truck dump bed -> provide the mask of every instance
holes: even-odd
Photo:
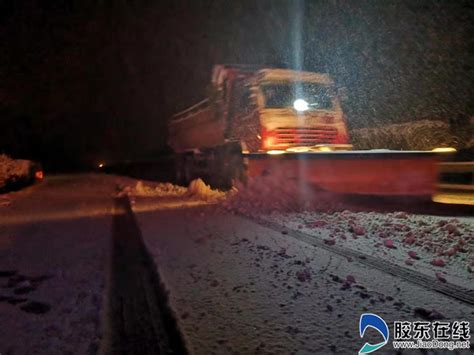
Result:
[[[169,128],[169,144],[175,152],[183,152],[198,148],[212,147],[224,143],[224,135],[225,123],[222,115],[218,115],[213,105],[211,104],[209,99],[206,99],[189,108],[174,115],[168,126]]]

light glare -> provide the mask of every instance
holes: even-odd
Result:
[[[447,153],[456,152],[456,149],[452,147],[440,147],[432,149],[433,152],[443,153]]]
[[[283,150],[271,150],[267,151],[267,154],[274,155],[278,155],[283,154],[286,152]]]
[[[308,102],[302,99],[298,99],[296,100],[295,100],[293,105],[295,110],[300,111],[306,111],[309,109]]]

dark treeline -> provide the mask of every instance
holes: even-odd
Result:
[[[474,114],[473,58],[474,9],[471,1],[414,1],[338,0],[316,1],[290,0],[228,1],[192,0],[147,1],[51,0],[52,1],[0,1],[0,150],[13,155],[41,160],[50,168],[68,168],[94,163],[100,160],[150,158],[166,145],[166,119],[174,112],[203,98],[214,62],[264,64],[328,72],[349,92],[345,108],[351,127],[363,127],[424,119],[450,120],[454,117],[464,117]]]

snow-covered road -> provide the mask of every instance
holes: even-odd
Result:
[[[228,212],[218,206],[195,207],[163,210],[159,200],[138,198],[134,207],[145,244],[154,259],[163,280],[170,293],[170,303],[175,312],[189,349],[198,354],[223,353],[356,353],[364,343],[358,334],[359,316],[365,312],[374,312],[389,322],[400,320],[414,321],[423,318],[474,321],[474,307],[470,304],[437,292],[369,265],[363,261],[332,252],[289,235],[291,224],[282,216],[270,215],[281,225],[281,229],[265,227],[248,218]],[[377,255],[382,263],[385,255]],[[151,211],[154,203],[157,211]]]
[[[339,201],[318,199],[319,209],[287,210],[287,200],[295,201],[291,189],[273,210],[275,195],[271,187],[266,197],[261,186],[247,194],[212,192],[203,183],[195,183],[188,189],[166,184],[144,184],[128,178],[90,174],[84,175],[48,177],[44,183],[2,197],[0,207],[0,354],[92,354],[101,349],[104,354],[129,353],[140,349],[154,354],[168,336],[172,349],[175,341],[180,345],[181,337],[169,333],[176,327],[173,320],[161,325],[159,319],[167,317],[166,296],[160,283],[169,291],[168,300],[188,349],[195,354],[264,353],[354,353],[367,341],[378,341],[375,332],[360,340],[358,326],[360,315],[365,312],[377,313],[390,323],[396,320],[444,319],[474,321],[472,274],[471,270],[473,218],[437,217],[413,214],[339,210]],[[129,212],[128,197],[135,213]],[[149,263],[146,253],[150,254],[154,263]]]
[[[42,184],[8,195],[9,204],[0,207],[0,354],[92,354],[100,348],[101,320],[111,232],[113,201],[111,197],[116,187],[115,178],[92,175],[50,177]]]

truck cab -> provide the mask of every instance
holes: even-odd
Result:
[[[241,141],[246,150],[250,152],[278,150],[287,150],[318,146],[334,148],[348,148],[348,134],[339,98],[333,81],[327,74],[323,74],[282,69],[263,69],[250,76],[234,77],[232,85],[226,90],[230,93],[227,114],[227,128],[226,133],[227,139]]]

